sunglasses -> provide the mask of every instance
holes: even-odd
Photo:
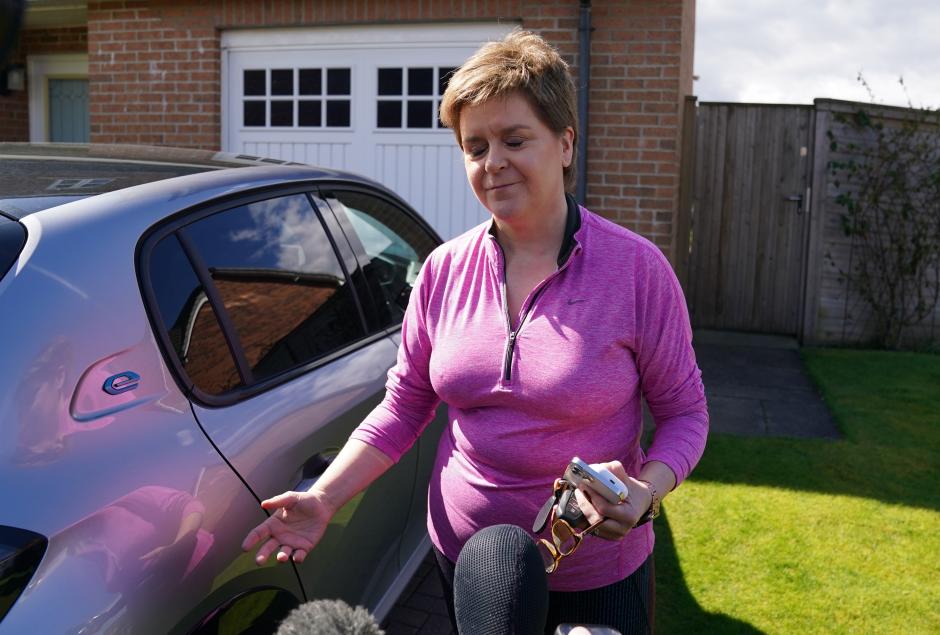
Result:
[[[561,518],[555,518],[554,509],[551,514],[553,519],[550,526],[551,541],[543,538],[536,543],[544,564],[546,573],[551,574],[557,570],[561,559],[574,553],[580,545],[585,535],[591,532],[602,523],[605,519],[600,520],[579,531],[574,529],[567,521]]]

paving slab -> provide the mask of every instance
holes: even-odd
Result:
[[[827,407],[805,370],[795,338],[745,333],[697,330],[693,333],[693,344],[702,375],[709,407],[711,433],[751,436],[769,436],[803,438],[840,438],[839,431]]]
[[[382,625],[387,635],[456,635],[451,627],[443,591],[433,554],[429,553],[416,572],[414,577]]]

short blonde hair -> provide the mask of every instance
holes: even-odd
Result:
[[[485,44],[475,53],[451,76],[440,106],[440,120],[454,131],[459,146],[463,144],[459,129],[460,114],[463,107],[478,105],[495,98],[503,98],[518,91],[527,98],[540,120],[550,129],[559,134],[570,126],[574,132],[571,162],[564,170],[565,189],[574,190],[576,178],[576,137],[578,125],[575,86],[568,67],[557,51],[537,34],[516,28],[502,40]]]

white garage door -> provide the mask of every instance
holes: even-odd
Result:
[[[512,28],[512,24],[421,25],[234,31],[224,33],[222,39],[222,97],[223,151],[296,161],[357,172],[385,184],[413,205],[445,239],[455,236],[488,216],[467,185],[461,156],[451,131],[441,126],[436,113],[449,73],[485,41],[499,38]]]

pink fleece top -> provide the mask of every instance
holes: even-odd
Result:
[[[503,299],[504,259],[487,222],[436,248],[422,268],[405,315],[397,363],[389,373],[385,398],[350,436],[374,446],[397,461],[428,424],[440,399],[448,404],[449,424],[439,443],[428,495],[428,528],[432,542],[453,562],[467,539],[482,527],[509,522],[531,531],[534,518],[573,455],[591,463],[618,459],[630,475],[637,476],[645,462],[655,460],[670,466],[680,483],[698,461],[704,449],[708,423],[704,391],[691,343],[691,331],[683,293],[664,255],[649,241],[582,208],[581,221],[570,256],[558,270],[539,284],[525,301],[519,315],[527,315],[511,348]],[[653,550],[652,523],[647,523],[616,542],[590,536],[549,578],[550,590],[575,591],[597,588],[621,580],[636,570]],[[647,454],[641,448],[641,395],[646,398],[657,426]]]

